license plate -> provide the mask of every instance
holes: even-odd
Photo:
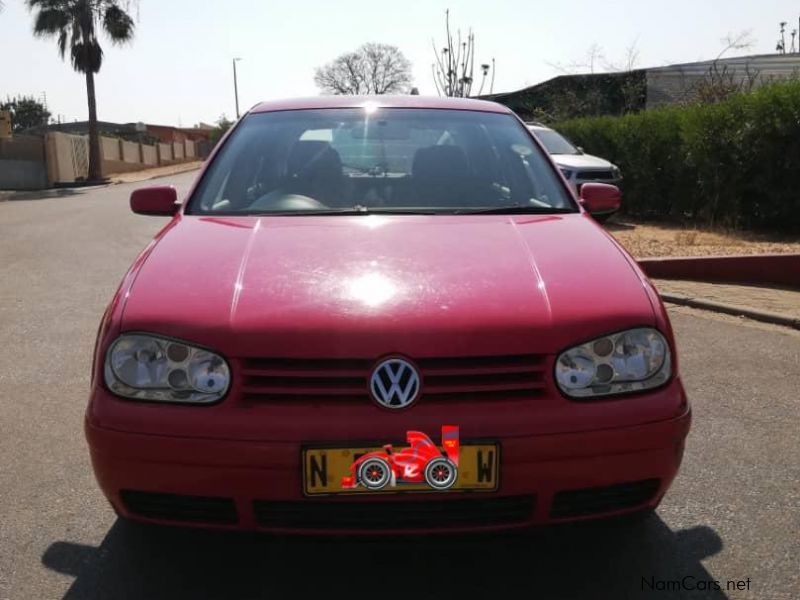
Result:
[[[425,469],[430,463],[410,462],[395,454],[386,454],[381,446],[364,446],[356,448],[305,448],[302,453],[303,465],[303,486],[306,495],[342,494],[362,494],[442,491],[425,482]],[[495,444],[471,444],[462,442],[458,451],[457,477],[452,486],[447,488],[447,492],[481,491],[488,492],[497,490],[499,478],[499,446]],[[371,452],[384,463],[376,465],[380,468],[388,467],[392,479],[379,489],[365,487],[358,479],[358,464],[354,470],[351,465]],[[430,465],[430,475],[435,476],[437,465]],[[446,455],[443,451],[440,461],[446,459]]]

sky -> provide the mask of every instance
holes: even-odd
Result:
[[[789,21],[787,32],[798,27],[800,4],[795,0],[480,0],[406,0],[394,3],[354,0],[310,0],[274,2],[263,0],[228,0],[221,2],[190,0],[139,0],[136,36],[132,44],[117,48],[104,41],[105,61],[96,81],[99,119],[109,121],[191,126],[199,122],[214,122],[223,114],[235,116],[231,60],[241,56],[238,66],[241,111],[262,100],[319,94],[313,80],[315,68],[368,41],[397,45],[412,63],[415,84],[423,95],[436,93],[431,74],[432,39],[443,45],[445,9],[450,8],[452,28],[473,29],[476,40],[476,65],[496,59],[495,92],[512,91],[569,71],[583,71],[592,47],[606,58],[597,62],[599,71],[603,63],[624,65],[629,48],[636,47],[640,68],[715,58],[725,46],[724,38],[749,30],[752,48],[728,54],[775,52],[779,21]],[[23,0],[7,0],[0,18],[0,98],[22,94],[46,97],[49,111],[67,121],[87,118],[85,79],[59,58],[55,40],[32,37],[32,18]]]

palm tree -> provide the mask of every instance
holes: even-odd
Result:
[[[84,73],[86,81],[89,115],[89,180],[99,180],[102,176],[99,134],[98,129],[94,75],[99,72],[102,64],[103,52],[99,42],[99,34],[102,29],[113,44],[123,44],[133,38],[135,26],[134,20],[127,11],[130,7],[130,0],[27,0],[28,8],[34,12],[34,34],[38,37],[56,37],[60,54],[63,60],[69,48],[71,64],[76,72]]]

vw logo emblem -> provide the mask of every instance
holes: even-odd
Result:
[[[398,358],[392,358],[378,364],[371,375],[370,388],[373,398],[382,406],[393,409],[405,408],[413,403],[417,397],[420,389],[420,379],[416,369],[408,361]]]

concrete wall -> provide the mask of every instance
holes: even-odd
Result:
[[[183,143],[148,145],[113,138],[101,137],[102,172],[105,177],[113,174],[130,172],[152,167],[196,160],[195,155],[185,155]],[[52,132],[46,135],[47,175],[50,183],[65,183],[83,180],[88,176],[88,137]],[[192,152],[196,155],[196,146],[192,143]]]
[[[115,138],[101,137],[100,140],[102,160],[117,161],[123,160],[121,155],[119,140]]]
[[[144,164],[148,166],[158,166],[158,155],[157,150],[155,146],[143,145],[142,148],[142,156]]]
[[[0,138],[0,189],[13,190],[28,190],[41,189],[47,187],[47,174],[44,149],[42,139],[34,136],[16,136],[7,138]]]
[[[22,136],[18,135],[10,138],[0,138],[0,159],[30,161],[34,161],[41,162],[45,160],[44,148],[41,137],[31,136]]]
[[[5,159],[0,159],[0,190],[34,190],[43,189],[48,187],[48,181],[46,165],[43,161],[29,161]]]
[[[160,143],[158,145],[160,160],[161,164],[167,163],[173,161],[172,144]]]
[[[123,141],[120,145],[122,150],[122,161],[129,163],[141,163],[140,151],[139,150],[140,144],[132,142]]]
[[[67,183],[86,179],[88,175],[88,138],[81,136],[77,136],[56,132],[47,134],[45,139],[46,149],[48,178],[51,183]]]

